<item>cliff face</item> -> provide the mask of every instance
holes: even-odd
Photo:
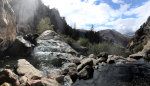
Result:
[[[150,16],[145,23],[141,26],[139,30],[136,31],[134,36],[130,43],[128,44],[128,48],[132,51],[134,52],[138,52],[142,50],[145,44],[146,46],[147,43],[150,39]]]
[[[16,37],[16,23],[14,11],[9,3],[9,1],[7,0],[0,0],[0,52],[5,50],[9,47]]]
[[[36,33],[37,26],[42,18],[49,17],[51,21],[51,22],[54,26],[54,29],[58,32],[63,32],[65,22],[60,16],[58,10],[54,9],[51,9],[43,4],[41,1],[42,0],[13,0],[11,4],[12,4],[13,8],[15,11],[17,20],[17,24],[18,28],[17,31],[18,35],[24,35],[30,33]]]

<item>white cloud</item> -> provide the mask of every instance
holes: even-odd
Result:
[[[90,28],[85,25],[89,24],[104,25],[112,25],[114,28],[115,29],[120,32],[125,33],[129,31],[136,31],[141,24],[146,21],[147,18],[150,14],[150,10],[149,12],[150,6],[150,1],[147,2],[141,6],[136,8],[130,8],[130,4],[126,4],[122,1],[124,0],[111,0],[115,3],[120,3],[120,7],[119,9],[115,9],[111,8],[111,6],[106,3],[101,3],[98,5],[94,5],[93,3],[98,0],[88,0],[84,2],[82,2],[79,0],[43,0],[43,1],[46,5],[50,5],[50,8],[57,8],[59,11],[61,15],[61,16],[65,16],[66,18],[67,23],[72,26],[76,23],[76,27],[80,29],[88,29]],[[121,19],[122,15],[124,15],[128,16],[132,15],[134,14],[138,17],[136,18],[131,18]],[[101,27],[95,28],[95,30],[104,29],[108,29],[108,27],[103,26],[99,26]]]
[[[124,3],[124,1],[122,0],[112,0],[113,3],[118,3],[116,4]]]

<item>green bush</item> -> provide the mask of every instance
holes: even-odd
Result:
[[[74,41],[71,37],[67,36],[65,37],[64,38],[65,42],[69,44],[70,46]]]
[[[130,54],[132,54],[130,52],[126,52],[124,48],[120,47],[120,46],[109,43],[101,43],[97,44],[91,44],[88,46],[89,50],[88,54],[94,53],[93,54],[97,55],[101,52],[108,52],[108,54],[115,55],[117,55],[126,57]]]
[[[79,40],[77,42],[81,45],[85,47],[89,46],[90,43],[88,39],[86,38],[79,38]]]
[[[50,18],[47,17],[43,19],[42,18],[37,27],[37,33],[41,34],[43,32],[46,30],[53,30],[53,26],[55,25],[51,25],[51,23]]]

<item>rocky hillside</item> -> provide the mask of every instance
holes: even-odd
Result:
[[[51,21],[51,25],[52,24],[54,25],[54,29],[59,32],[63,32],[64,27],[65,23],[65,22],[61,16],[60,18],[60,15],[57,9],[51,9],[43,4],[41,0],[12,0],[11,3],[11,4],[13,7],[14,11],[16,15],[18,28],[17,32],[19,35],[23,35],[29,33],[35,33],[37,30],[37,26],[42,18],[49,17]]]
[[[131,38],[130,36],[124,35],[112,29],[106,29],[108,30],[103,30],[99,31],[99,34],[101,38],[102,36],[102,41],[105,42],[112,42],[116,44],[118,44],[125,47],[125,45],[126,47],[129,42]]]
[[[105,30],[98,31],[99,33],[99,35],[101,42],[105,42],[109,43],[112,42],[121,46],[126,47],[129,42],[131,38],[131,36],[124,35],[112,29],[109,29]],[[84,37],[84,36],[87,31],[88,30],[79,30],[81,38],[82,37]]]
[[[147,43],[150,39],[150,16],[145,23],[140,27],[141,28],[136,31],[134,36],[130,42],[128,46],[129,49],[134,52],[138,52],[142,50],[145,44],[146,46]]]
[[[15,15],[14,11],[11,6],[7,0],[0,0],[0,52],[6,50],[9,46],[14,40],[16,37],[16,28],[17,30],[16,25],[15,21],[16,23]]]

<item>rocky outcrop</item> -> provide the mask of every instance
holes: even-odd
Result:
[[[145,23],[140,27],[141,28],[136,31],[134,36],[128,45],[128,47],[130,50],[131,51],[135,53],[141,51],[142,51],[143,47],[144,49],[144,44],[145,46],[150,39],[150,16]]]
[[[64,32],[64,29],[66,21],[61,17],[57,9],[51,9],[47,6],[44,5],[41,0],[25,0],[27,1],[21,0],[12,0],[11,4],[13,7],[14,11],[16,15],[17,21],[17,26],[18,26],[17,30],[17,34],[20,35],[25,35],[31,33],[36,33],[37,31],[37,27],[42,18],[46,18],[46,17],[50,18],[51,24],[55,25],[54,26],[55,31],[60,32]]]
[[[49,60],[55,59],[57,58],[66,59],[71,56],[72,57],[77,55],[77,52],[73,49],[66,43],[65,42],[56,32],[49,30],[48,30],[44,32],[37,38],[37,45],[34,50],[33,55],[36,59],[48,61]]]
[[[4,53],[2,52],[4,51],[12,44],[16,37],[16,28],[17,30],[16,26],[16,22],[14,10],[12,8],[8,0],[0,0],[0,52],[1,52],[0,54]]]

